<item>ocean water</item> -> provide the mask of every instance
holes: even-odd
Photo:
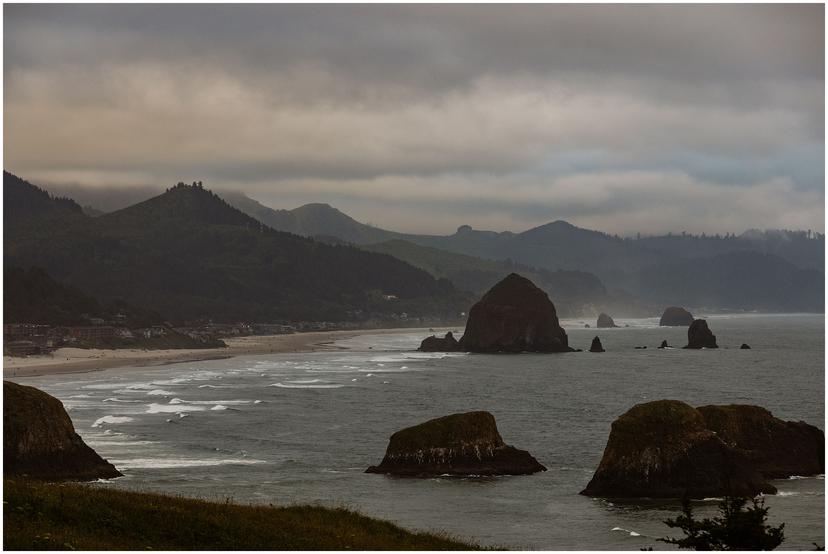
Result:
[[[100,486],[173,493],[215,500],[284,505],[298,503],[345,506],[419,530],[440,530],[484,544],[520,549],[613,549],[668,548],[654,538],[677,534],[661,523],[680,509],[676,501],[652,500],[613,501],[579,496],[601,458],[612,420],[635,404],[667,397],[694,404],[745,403],[765,406],[782,419],[803,420],[824,428],[824,320],[822,315],[738,315],[707,318],[719,342],[720,350],[656,350],[662,339],[679,348],[686,343],[686,328],[658,328],[656,319],[616,320],[621,329],[584,329],[582,320],[563,321],[573,347],[588,349],[592,336],[601,336],[606,353],[487,355],[417,353],[422,334],[366,335],[336,343],[338,351],[254,356],[79,374],[18,379],[60,397],[82,437],[126,475]],[[493,412],[506,443],[530,451],[549,470],[529,477],[406,479],[364,473],[365,468],[380,461],[393,431],[440,416],[473,409]],[[784,549],[810,549],[812,541],[824,544],[824,480],[822,476],[774,481],[781,493],[766,498],[772,523],[786,522]],[[714,514],[716,500],[698,503],[700,517]],[[742,341],[752,345],[752,350],[738,350]]]

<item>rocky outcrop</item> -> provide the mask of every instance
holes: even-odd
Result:
[[[657,348],[662,349],[670,348],[666,340],[663,340],[661,344],[661,345]]]
[[[547,470],[526,451],[506,445],[498,431],[494,417],[485,410],[446,416],[398,431],[392,435],[384,457],[380,465],[369,467],[365,472],[417,477],[440,475],[524,475]]]
[[[771,412],[761,407],[748,405],[730,405],[718,406],[712,405],[698,408],[705,422],[707,428],[713,431],[727,444],[741,451],[753,462],[760,473],[767,478],[783,478],[793,475],[806,476],[824,473],[824,432],[816,427],[803,422],[784,421],[773,416]]]
[[[419,350],[426,352],[455,352],[461,350],[458,341],[454,338],[453,333],[449,331],[446,334],[444,338],[439,338],[434,335],[428,337],[422,341]]]
[[[24,386],[5,380],[3,384],[4,454],[4,474],[24,476],[47,480],[89,480],[118,477],[122,475],[114,466],[103,459],[85,443],[75,431],[72,423],[61,402],[54,397],[33,387]]]
[[[744,452],[727,444],[717,433],[710,429],[700,411],[682,402],[673,400],[662,400],[637,405],[614,421],[602,459],[593,477],[581,494],[590,496],[613,497],[705,498],[729,494],[741,496],[753,496],[759,493],[775,493],[775,488],[769,484]]]
[[[705,319],[699,319],[693,321],[688,330],[688,343],[684,348],[689,349],[714,348],[718,348],[715,336],[709,328]]]
[[[751,348],[748,344],[744,343],[742,343],[740,347],[740,349],[751,349]]]
[[[589,351],[590,352],[605,352],[605,351],[600,340],[598,336],[596,336],[592,341]]]
[[[666,308],[660,320],[659,326],[688,326],[692,324],[694,318],[691,313],[683,308],[674,306]]]
[[[529,280],[513,272],[491,288],[470,310],[465,332],[459,343],[462,351],[487,353],[502,352],[571,352],[566,334],[559,324],[555,308],[547,294],[537,287]]]
[[[605,313],[601,313],[598,317],[597,322],[597,328],[614,328],[619,327],[615,323],[612,317]]]

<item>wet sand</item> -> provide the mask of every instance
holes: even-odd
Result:
[[[224,338],[227,348],[145,350],[139,349],[95,349],[61,348],[46,356],[16,357],[3,356],[3,378],[96,371],[119,367],[157,365],[258,354],[301,352],[336,349],[333,342],[361,335],[421,332],[425,338],[431,332],[424,328],[399,328],[389,329],[330,331]]]

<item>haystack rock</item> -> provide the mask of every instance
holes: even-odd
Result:
[[[803,476],[824,474],[824,432],[818,428],[803,422],[784,421],[773,416],[771,412],[761,407],[749,405],[730,405],[718,406],[712,405],[697,408],[705,420],[706,427],[715,432],[727,444],[742,451],[756,466],[758,470],[764,477],[769,479],[784,478],[794,475]]]
[[[740,349],[751,349],[751,348],[748,344],[744,343],[742,343],[740,347]]]
[[[666,308],[660,320],[659,326],[687,326],[691,325],[693,321],[693,317],[691,313],[683,308],[674,306]]]
[[[555,308],[545,292],[538,288],[529,280],[513,272],[491,288],[470,310],[464,335],[459,342],[462,350],[470,352],[492,353],[497,352],[571,352],[566,334],[559,324]]]
[[[384,457],[380,465],[369,467],[365,472],[417,477],[444,475],[523,475],[547,470],[527,452],[505,444],[498,430],[493,415],[483,410],[446,416],[398,431],[392,435]]]
[[[597,322],[597,328],[614,328],[619,327],[615,323],[612,317],[605,313],[601,313],[598,317]]]
[[[700,411],[682,402],[673,400],[661,400],[637,405],[614,421],[602,459],[593,477],[581,494],[602,497],[619,497],[701,498],[722,496],[727,493],[739,496],[754,496],[759,493],[773,493],[777,490],[765,480],[756,467],[743,452],[728,445],[713,431],[707,428],[705,420]]]
[[[605,351],[599,338],[599,337],[596,336],[592,341],[589,351],[590,352],[605,352]]]
[[[446,334],[444,338],[439,338],[434,335],[428,337],[422,341],[419,350],[426,352],[455,352],[460,350],[458,341],[454,338],[453,333],[449,331]]]
[[[688,330],[688,344],[684,348],[689,349],[714,348],[718,348],[715,336],[709,328],[705,319],[699,319],[693,321]]]
[[[670,348],[666,340],[663,340],[661,344],[661,345],[657,348],[662,349]]]
[[[3,381],[4,415],[4,474],[49,480],[91,480],[118,477],[122,475],[116,468],[98,455],[93,449],[86,445],[75,431],[72,423],[61,402],[54,397],[33,387],[24,386],[8,381]]]

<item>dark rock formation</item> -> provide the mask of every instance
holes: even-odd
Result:
[[[674,306],[666,308],[660,320],[659,326],[689,326],[693,321],[693,317],[691,313],[683,308]]]
[[[740,349],[751,349],[751,348],[748,344],[744,343],[742,343],[740,347]]]
[[[647,346],[636,346],[633,348],[638,349],[647,349]]]
[[[793,475],[807,476],[824,473],[824,435],[823,431],[802,421],[796,422],[784,421],[773,416],[770,411],[757,406],[745,405],[727,405],[723,406],[705,406],[698,408],[705,421],[706,427],[714,431],[726,444],[740,450],[752,461],[763,476],[770,479],[787,477]]]
[[[545,292],[538,288],[529,280],[513,272],[491,288],[470,310],[464,335],[459,342],[462,351],[489,353],[496,352],[571,352],[566,334],[559,324],[555,308]]]
[[[715,335],[710,330],[705,319],[699,319],[693,321],[693,322],[688,329],[688,344],[684,348],[690,349],[711,348],[718,348]]]
[[[637,405],[614,421],[603,457],[593,477],[581,494],[603,497],[625,497],[700,498],[720,496],[727,493],[740,496],[753,496],[759,493],[774,493],[775,489],[765,479],[742,451],[729,446],[713,431],[706,428],[706,422],[700,411],[680,401],[662,400]]]
[[[618,327],[614,322],[612,317],[605,313],[601,313],[598,317],[597,322],[597,328],[614,328]]]
[[[598,336],[596,336],[592,341],[589,351],[592,352],[605,352],[605,351],[602,345]]]
[[[585,327],[586,328],[590,328],[590,325],[589,324],[585,324],[584,328]]]
[[[669,346],[666,340],[663,340],[661,344],[658,348],[660,349],[664,349],[669,348]]]
[[[85,443],[75,431],[72,423],[61,402],[54,397],[33,387],[23,386],[4,380],[3,387],[4,409],[4,474],[24,476],[48,480],[89,480],[118,477],[122,475],[114,466],[103,459]]]
[[[444,338],[439,338],[433,335],[423,340],[419,348],[420,351],[429,352],[452,352],[459,351],[460,349],[458,341],[454,338],[453,333],[449,331],[446,334]]]
[[[527,452],[505,444],[497,429],[494,417],[489,412],[480,411],[449,415],[398,431],[392,435],[384,457],[380,465],[369,467],[365,472],[411,476],[458,475],[523,475],[547,470]]]

